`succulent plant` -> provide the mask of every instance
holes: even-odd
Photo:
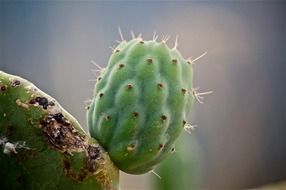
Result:
[[[0,189],[25,189],[29,190],[72,189],[92,190],[109,189],[117,189],[118,177],[118,169],[114,166],[107,153],[98,143],[96,140],[89,137],[80,126],[78,122],[51,97],[38,89],[31,83],[21,78],[0,71],[0,157],[0,179],[1,177]]]
[[[201,148],[198,142],[193,136],[191,137],[186,133],[182,133],[176,142],[176,152],[160,163],[155,169],[156,174],[161,178],[155,177],[152,178],[152,190],[172,190],[176,189],[183,190],[189,190],[196,189],[200,186],[202,174],[202,170],[203,162]]]
[[[0,154],[0,189],[16,189],[41,190],[50,189],[115,190],[119,188],[118,181],[119,169],[129,174],[141,174],[151,170],[171,153],[175,151],[174,144],[183,129],[191,130],[195,127],[186,122],[188,114],[195,98],[201,103],[202,95],[210,93],[198,93],[193,87],[193,76],[192,63],[203,55],[192,61],[184,58],[176,48],[177,41],[174,48],[169,48],[165,43],[167,39],[157,43],[156,37],[150,41],[145,41],[139,37],[128,41],[123,40],[114,50],[106,68],[101,70],[94,89],[94,96],[87,112],[87,120],[90,137],[81,127],[77,120],[61,107],[57,101],[37,88],[30,82],[22,78],[0,71],[0,146],[2,150]]]
[[[152,170],[153,166],[157,164],[169,155],[174,149],[174,143],[186,124],[186,119],[194,99],[192,92],[193,71],[191,61],[184,59],[176,47],[171,49],[166,45],[165,41],[159,42],[155,40],[145,41],[140,38],[137,38],[130,41],[123,41],[114,49],[107,66],[101,73],[95,86],[94,97],[87,115],[88,125],[91,136],[97,139],[108,152],[111,158],[118,168],[125,172],[133,174],[140,174]]]

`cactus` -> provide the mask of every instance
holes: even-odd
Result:
[[[191,62],[183,58],[176,48],[170,49],[165,42],[147,41],[138,38],[130,41],[122,41],[115,49],[109,61],[107,68],[103,70],[96,83],[93,100],[89,108],[87,116],[89,130],[92,137],[96,138],[109,153],[110,157],[119,169],[127,173],[136,174],[140,174],[152,170],[153,166],[157,164],[174,151],[174,143],[184,127],[186,118],[194,99],[192,92],[192,82],[193,74]]]
[[[118,177],[118,169],[114,166],[105,150],[100,146],[96,140],[89,137],[82,129],[77,121],[52,98],[41,91],[29,82],[19,77],[13,76],[0,71],[0,145],[3,148],[0,153],[0,179],[1,177],[0,189],[26,189],[30,190],[34,189],[38,190],[63,189],[79,189],[86,190],[117,189]]]
[[[201,150],[199,145],[196,139],[190,137],[187,133],[183,133],[176,142],[176,152],[168,157],[168,158],[160,163],[155,169],[156,173],[160,176],[160,178],[154,177],[152,179],[152,190],[175,190],[173,189],[186,190],[199,189],[200,182],[202,171],[202,159]]]

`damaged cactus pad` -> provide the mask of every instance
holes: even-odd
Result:
[[[174,151],[174,143],[186,124],[186,118],[194,99],[192,92],[192,84],[193,72],[191,62],[183,58],[179,51],[175,48],[172,49],[167,46],[165,42],[149,41],[144,41],[141,39],[134,39],[128,42],[123,41],[115,48],[107,66],[97,79],[92,103],[88,111],[87,117],[89,130],[92,137],[96,138],[100,143],[108,152],[111,158],[118,168],[126,173],[139,174],[152,170],[153,166],[160,162]]]
[[[41,91],[29,82],[19,77],[13,76],[0,71],[0,177],[1,181],[0,185],[0,189],[6,189],[49,190],[53,189],[70,190],[76,189],[87,190],[117,189],[118,177],[118,169],[114,166],[105,150],[93,139],[86,134],[75,119],[69,114],[52,98]]]

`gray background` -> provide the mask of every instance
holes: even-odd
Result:
[[[179,34],[180,50],[186,58],[190,56],[194,58],[208,50],[208,55],[200,60],[194,67],[195,73],[195,79],[194,84],[203,90],[214,90],[213,94],[207,97],[203,105],[195,104],[190,120],[199,125],[199,129],[190,136],[198,139],[203,155],[202,181],[198,188],[217,189],[230,189],[246,188],[286,179],[286,83],[286,4],[281,1],[216,1],[168,2],[164,1],[156,2],[146,1],[134,2],[64,1],[60,2],[26,1],[19,2],[13,1],[0,1],[0,69],[10,73],[22,76],[30,80],[43,90],[53,96],[85,126],[85,119],[84,100],[89,99],[92,95],[93,82],[87,80],[95,78],[90,70],[95,68],[90,62],[91,58],[102,66],[106,65],[111,51],[108,47],[116,44],[115,40],[119,39],[117,27],[121,27],[125,38],[130,39],[129,32],[132,28],[136,34],[142,33],[144,38],[151,39],[155,29],[160,35],[169,34],[173,37],[168,43],[173,46],[175,36]],[[148,174],[140,176],[122,175],[122,189],[150,189],[148,178],[155,176]]]

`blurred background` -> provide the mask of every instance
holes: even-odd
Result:
[[[115,40],[119,40],[118,27],[120,25],[125,39],[130,39],[130,29],[137,34],[142,33],[145,40],[151,39],[155,30],[160,36],[168,34],[173,37],[167,42],[172,47],[177,34],[179,38],[179,49],[186,58],[190,57],[195,58],[208,50],[208,55],[198,61],[194,68],[195,77],[194,86],[203,91],[214,90],[213,94],[205,97],[203,105],[195,103],[189,121],[193,124],[198,124],[198,129],[188,137],[194,139],[200,151],[194,152],[194,156],[200,153],[199,182],[196,189],[240,189],[251,188],[265,184],[286,180],[286,36],[286,3],[282,1],[184,1],[179,2],[125,1],[118,2],[112,1],[10,1],[0,0],[0,69],[26,78],[54,97],[85,126],[85,108],[84,101],[92,97],[93,82],[88,81],[95,78],[91,71],[96,67],[89,62],[93,60],[103,67],[107,64],[111,51],[109,47],[116,45]],[[121,174],[121,185],[123,190],[151,190],[151,181],[157,176],[150,174],[136,176]],[[173,173],[174,179],[177,173]]]

